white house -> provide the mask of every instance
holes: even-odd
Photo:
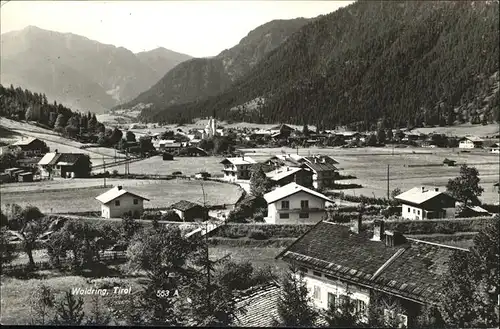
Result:
[[[122,186],[117,186],[104,193],[95,198],[102,203],[101,208],[102,213],[101,217],[106,218],[117,218],[121,217],[126,213],[131,212],[134,218],[140,217],[144,210],[144,206],[143,204],[144,200],[149,201],[149,199],[127,191],[122,188]]]
[[[383,221],[375,220],[373,231],[364,230],[360,218],[350,227],[345,225],[321,221],[279,254],[277,258],[295,266],[303,273],[306,285],[315,307],[323,310],[332,304],[339,309],[346,301],[350,300],[358,312],[363,315],[362,322],[368,322],[370,315],[368,311],[370,304],[380,308],[387,327],[414,327],[417,319],[425,305],[437,304],[442,299],[444,274],[448,269],[449,260],[454,252],[468,252],[468,250],[404,237],[399,232],[385,230]]]
[[[231,181],[229,182],[234,182],[238,180],[249,180],[251,175],[250,168],[251,170],[251,166],[257,163],[255,160],[250,157],[244,156],[238,157],[226,158],[222,161],[220,163],[224,165],[223,171],[224,175],[224,180]]]
[[[332,204],[335,202],[322,194],[292,182],[282,187],[276,189],[264,195],[264,198],[268,205],[268,214],[265,220],[268,223],[275,224],[298,223],[316,223],[325,218],[326,212],[326,204]]]
[[[483,145],[483,140],[475,136],[468,136],[461,138],[459,141],[459,148],[468,149],[477,148],[481,148]]]
[[[490,148],[490,153],[492,153],[499,154],[500,152],[500,144],[498,143],[493,144]]]
[[[402,215],[403,219],[418,220],[440,218],[451,217],[455,209],[456,200],[445,192],[442,188],[436,187],[416,187],[394,197],[402,203]]]

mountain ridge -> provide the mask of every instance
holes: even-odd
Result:
[[[152,68],[127,48],[102,43],[70,32],[65,33],[47,30],[34,26],[29,26],[21,30],[8,32],[1,35],[1,61],[2,69],[0,82],[4,85],[11,84],[46,94],[49,99],[58,101],[73,108],[85,111],[90,110],[96,113],[102,113],[119,103],[133,98],[153,84],[169,69],[179,63],[177,58],[170,64],[165,66],[161,72],[157,72],[158,68]],[[67,86],[71,91],[63,89]]]
[[[350,123],[360,129],[372,128],[381,120],[392,126],[450,125],[456,122],[492,122],[498,119],[498,71],[498,2],[467,1],[463,2],[386,2],[359,1],[305,25],[285,42],[267,54],[244,76],[222,93],[199,101],[180,105],[151,107],[142,111],[140,119],[147,122],[184,122],[211,115],[216,110],[221,120],[242,121],[263,123],[286,122],[293,124],[307,123],[333,127]],[[253,104],[250,108],[244,104]]]
[[[143,92],[134,100],[117,106],[113,109],[130,109],[141,104],[152,104],[157,106],[161,104],[179,104],[200,99],[214,95],[226,89],[235,81],[242,76],[267,53],[275,48],[304,25],[315,19],[297,18],[289,20],[274,20],[266,23],[252,30],[236,45],[229,49],[225,49],[216,56],[205,58],[194,58],[184,62],[170,71],[150,89]]]

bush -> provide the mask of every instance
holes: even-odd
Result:
[[[238,262],[228,261],[224,266],[222,270],[222,274],[220,278],[221,282],[227,286],[232,289],[239,290],[244,290],[252,286],[252,276],[254,270],[252,264],[248,261],[242,262]]]
[[[257,240],[265,240],[269,238],[270,237],[261,230],[253,230],[255,231],[250,231],[248,235],[249,238]]]
[[[165,213],[161,214],[161,220],[164,221],[176,221],[181,222],[183,221],[175,211],[171,210],[170,210]]]

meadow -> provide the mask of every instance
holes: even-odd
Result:
[[[145,208],[163,208],[182,200],[186,200],[203,204],[202,181],[205,192],[205,197],[207,205],[226,204],[234,204],[242,194],[241,189],[235,185],[209,181],[176,179],[170,180],[141,180],[107,179],[107,188],[103,188],[103,179],[84,179],[62,180],[34,183],[15,183],[2,186],[2,205],[16,203],[24,206],[29,204],[40,208],[41,212],[50,213],[81,212],[86,211],[96,211],[100,209],[100,203],[94,198],[106,191],[112,186],[122,185],[124,189],[150,199],[150,201],[144,204]]]
[[[169,175],[179,170],[184,175],[189,176],[193,175],[201,171],[205,171],[213,175],[222,175],[222,166],[220,163],[224,157],[174,157],[174,160],[170,161],[164,161],[161,156],[155,156],[140,161],[134,162],[129,164],[129,173],[134,174]],[[111,166],[106,166],[106,170],[110,171],[114,170],[118,170],[119,173],[124,173],[126,167],[123,165]],[[104,169],[97,169],[93,172],[102,172]]]
[[[442,166],[426,166],[441,164],[445,158],[456,160],[457,164],[466,163],[477,168],[481,179],[481,185],[484,189],[481,200],[486,203],[499,203],[499,195],[493,184],[499,181],[499,175],[500,165],[497,154],[492,154],[485,151],[481,152],[462,153],[455,149],[405,148],[395,148],[392,156],[392,147],[378,148],[373,147],[369,148],[299,148],[298,155],[329,154],[339,162],[338,166],[342,175],[352,175],[358,178],[338,181],[342,184],[354,183],[361,184],[363,188],[342,190],[345,194],[386,197],[387,193],[387,168],[389,164],[389,191],[399,188],[403,191],[422,185],[445,187],[449,179],[455,178],[459,173],[459,166],[454,167]],[[247,155],[258,161],[262,161],[274,154],[281,154],[282,150],[290,154],[296,154],[297,150],[288,148],[261,148],[257,149],[244,149]],[[410,167],[418,164],[423,167]]]

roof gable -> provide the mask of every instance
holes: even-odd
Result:
[[[334,202],[324,195],[320,193],[305,187],[292,182],[282,187],[276,189],[264,195],[264,198],[268,204],[273,203],[282,199],[290,196],[300,192],[304,192],[311,195],[329,202]]]
[[[453,198],[445,193],[440,188],[432,187],[416,187],[411,189],[396,196],[395,198],[403,202],[405,202],[419,205],[424,203],[439,196],[446,198]]]
[[[127,194],[140,198],[144,200],[149,201],[149,199],[127,191],[122,188],[117,186],[98,196],[96,199],[104,204],[106,204],[122,196]]]

